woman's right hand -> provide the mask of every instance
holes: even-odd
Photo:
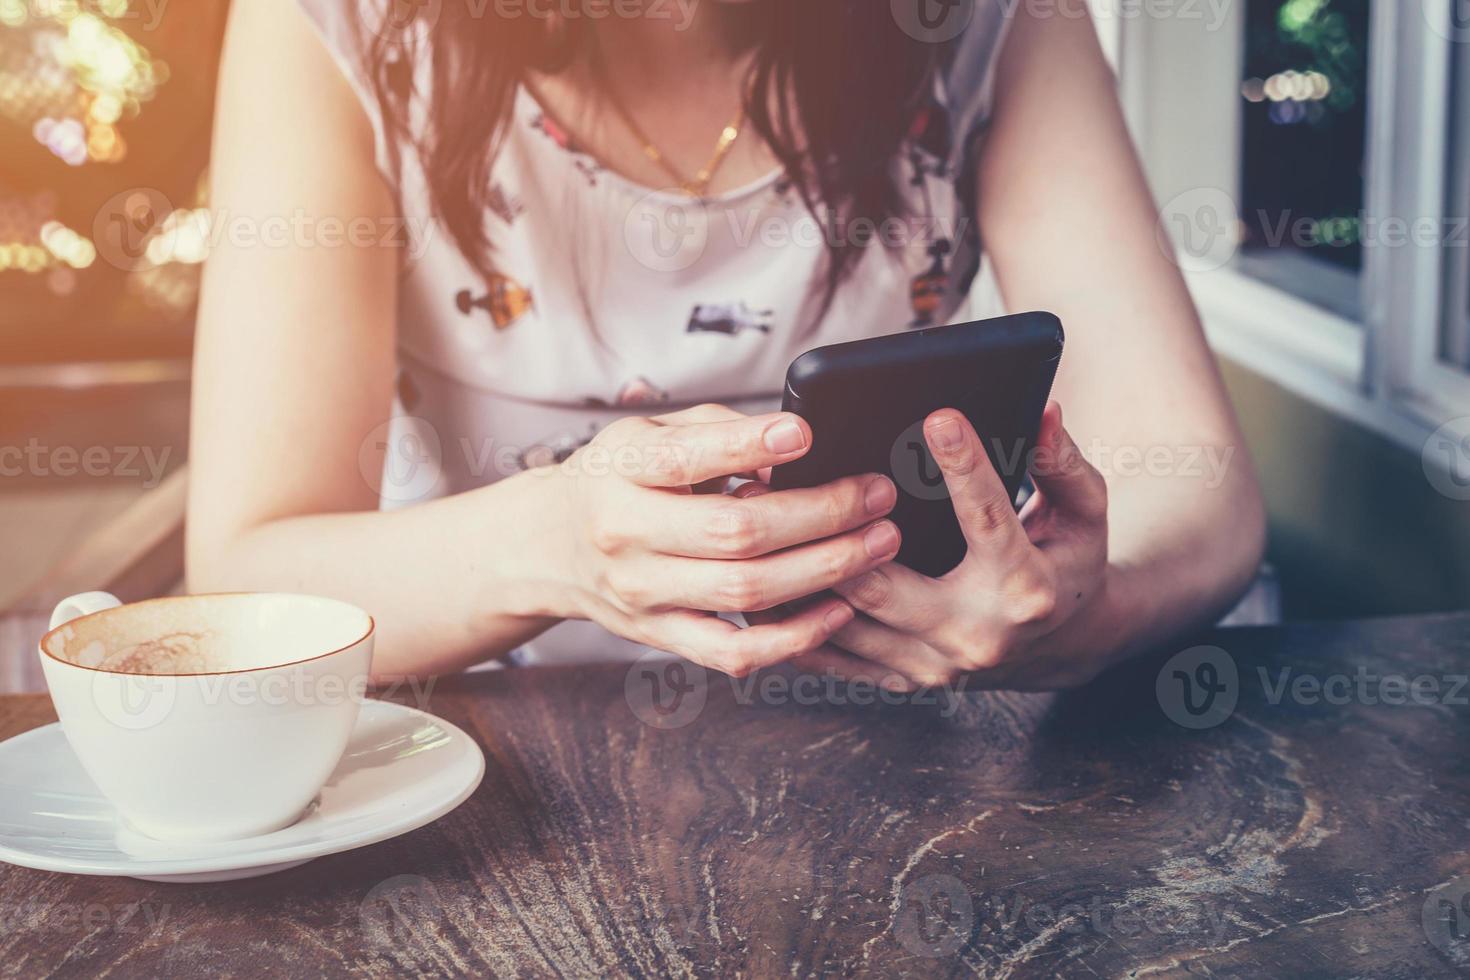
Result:
[[[590,619],[630,640],[674,653],[736,677],[816,649],[854,617],[851,607],[837,596],[815,600],[793,614],[742,629],[713,613],[763,611],[822,591],[890,561],[901,544],[896,526],[883,518],[895,504],[896,490],[888,477],[873,474],[845,478],[820,487],[771,492],[747,499],[696,491],[699,485],[757,471],[799,458],[810,449],[812,435],[804,420],[787,413],[748,417],[724,407],[709,405],[651,418],[629,417],[611,424],[557,469],[554,483],[561,492],[557,578],[562,582],[567,616]]]

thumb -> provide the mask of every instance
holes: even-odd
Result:
[[[1034,483],[1048,505],[1063,515],[1089,521],[1106,519],[1107,487],[1103,476],[1085,457],[1063,425],[1061,405],[1051,400],[1044,411],[1031,470]]]

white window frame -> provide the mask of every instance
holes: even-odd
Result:
[[[1450,214],[1470,216],[1470,42],[1457,45],[1455,73],[1458,118],[1452,120],[1450,136],[1454,143],[1448,200]],[[1470,369],[1470,256],[1452,250],[1447,256],[1445,279],[1444,347],[1446,356],[1454,363]]]
[[[1470,432],[1470,374],[1441,359],[1445,300],[1455,282],[1445,269],[1453,250],[1434,244],[1364,248],[1362,323],[1346,319],[1232,268],[1186,274],[1212,346],[1222,355],[1314,403],[1419,452],[1435,429],[1456,419]],[[1187,0],[1151,5],[1119,0],[1095,0],[1100,30],[1116,32],[1120,97],[1160,203],[1197,188],[1220,188],[1239,200],[1244,2]],[[1447,24],[1450,0],[1375,0],[1370,42],[1365,209],[1368,216],[1444,216],[1451,205],[1447,175],[1452,147],[1446,111],[1454,57],[1464,57],[1470,42],[1454,43],[1430,28],[1434,17]],[[1457,261],[1470,261],[1460,248]]]

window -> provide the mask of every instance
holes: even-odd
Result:
[[[131,248],[119,235],[135,235],[145,244],[180,226],[203,201],[203,175],[207,162],[214,79],[226,8],[225,0],[197,0],[176,4],[86,0],[0,0],[0,298],[0,340],[5,348],[0,379],[36,376],[28,368],[79,362],[111,362],[122,378],[139,365],[157,360],[181,371],[190,346],[200,256],[177,248],[162,260]],[[114,222],[126,218],[131,226],[120,231]]]
[[[1222,354],[1317,402],[1419,450],[1428,434],[1450,420],[1470,416],[1470,110],[1470,7],[1464,0],[1249,0],[1219,4],[1160,0],[1140,7],[1125,0],[1097,0],[1142,12],[1120,18],[1120,91],[1161,206],[1161,230],[1174,240],[1214,345]]]
[[[1448,361],[1462,368],[1470,369],[1470,229],[1451,229],[1445,261],[1445,275],[1441,354]],[[1446,194],[1448,215],[1470,217],[1470,43],[1460,43],[1456,47],[1453,65],[1453,87],[1446,126],[1451,138]]]
[[[1283,289],[1356,322],[1360,321],[1364,199],[1363,163],[1366,146],[1369,0],[1249,0],[1246,6],[1243,66],[1240,194],[1242,229],[1238,266],[1242,272]]]

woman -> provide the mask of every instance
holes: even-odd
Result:
[[[621,657],[656,647],[735,675],[789,659],[902,688],[953,681],[1030,690],[1077,685],[1129,653],[1219,616],[1248,585],[1262,553],[1262,502],[1236,424],[1179,273],[1155,240],[1155,216],[1083,0],[1041,5],[994,0],[938,6],[939,25],[874,0],[515,4],[433,0],[258,0],[234,5],[220,83],[212,203],[232,225],[294,216],[292,241],[268,247],[225,234],[208,264],[197,349],[188,558],[193,589],[284,589],[338,595],[372,610],[380,625],[376,670],[385,676],[444,672],[502,655],[536,663]],[[789,360],[816,345],[998,314],[1004,310],[1051,309],[1067,324],[1068,351],[1048,407],[1031,501],[1016,515],[967,423],[953,411],[935,413],[924,432],[951,485],[970,549],[958,570],[936,581],[894,564],[893,485],[877,475],[780,493],[755,480],[732,495],[704,492],[804,454],[812,437],[802,420],[773,412]],[[1152,465],[1095,469],[1076,448],[1098,458],[1147,453]],[[1204,452],[1232,462],[1216,480],[1187,463]],[[743,630],[716,613],[752,613]]]

